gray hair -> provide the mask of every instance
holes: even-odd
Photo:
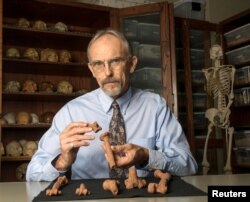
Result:
[[[125,37],[124,34],[116,30],[111,28],[107,28],[107,29],[100,30],[96,32],[96,33],[89,43],[87,49],[87,56],[89,61],[90,57],[89,52],[91,46],[96,40],[105,35],[112,35],[116,37],[122,41],[124,45],[125,49],[125,54],[126,52],[127,56],[131,56],[131,51],[129,43]]]

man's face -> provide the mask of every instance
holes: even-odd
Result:
[[[101,37],[94,42],[90,48],[89,53],[90,59],[89,68],[96,79],[101,89],[108,95],[112,97],[116,98],[123,94],[128,88],[129,84],[129,76],[134,70],[138,59],[134,56],[129,58],[126,54],[123,43],[119,39],[112,35],[107,34]]]

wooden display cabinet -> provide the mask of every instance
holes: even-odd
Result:
[[[250,65],[250,48],[244,49],[250,46],[249,23],[250,13],[250,9],[247,10],[242,12],[225,20],[220,23],[221,42],[225,53],[224,64],[234,65],[236,69],[234,91],[234,103],[231,108],[231,113],[230,117],[231,125],[234,127],[235,131],[233,138],[235,140],[239,138],[237,132],[244,132],[248,133],[250,129],[250,105],[248,91],[250,87],[250,81],[249,72],[247,69]],[[246,139],[241,139],[241,142],[244,142],[244,148],[238,149],[243,145],[237,145],[236,142],[234,141],[232,152],[232,164],[234,173],[250,173],[250,152],[249,135],[244,137]],[[238,71],[245,67],[247,71],[243,72],[239,75]],[[234,59],[229,60],[229,56]],[[236,61],[232,63],[230,61]]]
[[[119,9],[74,2],[67,0],[63,1],[49,0],[32,0],[28,1],[10,0],[1,0],[1,4],[3,12],[3,23],[1,23],[1,38],[3,42],[0,56],[2,60],[0,67],[0,92],[1,96],[0,103],[0,113],[2,117],[9,112],[16,112],[25,111],[29,113],[35,113],[40,116],[46,112],[52,112],[56,113],[66,102],[82,94],[82,90],[91,91],[97,87],[96,81],[92,77],[87,65],[86,51],[87,45],[93,35],[97,30],[108,27],[122,29],[122,22],[125,17],[140,15],[156,14],[160,17],[158,23],[160,26],[160,47],[161,63],[160,67],[162,70],[161,78],[162,88],[162,95],[166,98],[169,105],[177,116],[177,111],[175,75],[175,55],[174,36],[173,5],[166,3],[159,3],[129,8]],[[47,123],[21,125],[19,124],[1,124],[0,129],[0,138],[5,148],[10,141],[23,139],[30,140],[39,140],[42,135],[51,125]],[[50,81],[56,86],[60,81],[65,80],[69,81],[73,87],[73,93],[69,94],[62,94],[55,91],[52,93],[47,93],[38,91],[34,93],[19,92],[9,93],[4,90],[5,85],[8,81],[15,80],[21,83],[30,78],[38,84],[44,81]],[[68,64],[28,60],[23,57],[23,52],[30,47],[35,49],[39,52],[44,49],[49,48],[59,51],[65,49],[71,52],[72,61]],[[4,155],[0,157],[0,181],[16,181],[16,169],[23,163],[29,163],[30,157],[23,156],[17,157],[12,157]],[[36,30],[31,27],[27,28],[21,28],[17,26],[18,19],[22,17],[26,18],[33,25],[35,21],[42,20],[47,24],[48,30]],[[21,54],[21,58],[12,58],[6,57],[6,50],[11,47],[17,48]],[[69,31],[65,32],[56,31],[50,28],[58,22],[62,22],[67,25]]]

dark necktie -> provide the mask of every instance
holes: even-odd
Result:
[[[110,134],[111,132],[110,144],[113,145],[121,145],[126,143],[126,137],[125,126],[123,118],[118,103],[114,100],[112,104],[113,111],[113,115],[110,122],[109,129]],[[126,170],[119,168],[114,168],[112,171],[111,169],[109,174],[111,178],[120,178],[124,175],[122,174],[126,175]]]
[[[124,121],[122,115],[120,111],[120,108],[117,102],[114,100],[112,104],[113,112],[113,114],[112,118],[110,122],[109,128],[111,135],[111,145],[120,145],[125,144],[126,140],[125,126]]]

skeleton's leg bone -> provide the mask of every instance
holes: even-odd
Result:
[[[208,128],[208,130],[205,143],[203,157],[202,165],[203,167],[203,174],[207,174],[207,173],[209,169],[210,165],[207,159],[207,152],[208,142],[210,135],[212,131],[212,127],[215,126],[211,123],[209,123]]]
[[[229,141],[227,147],[227,158],[226,163],[224,169],[224,170],[226,173],[230,173],[232,172],[231,161],[231,155],[232,145],[232,141],[234,129],[235,128],[231,127],[226,129],[229,131],[227,132],[229,137],[228,139]]]

